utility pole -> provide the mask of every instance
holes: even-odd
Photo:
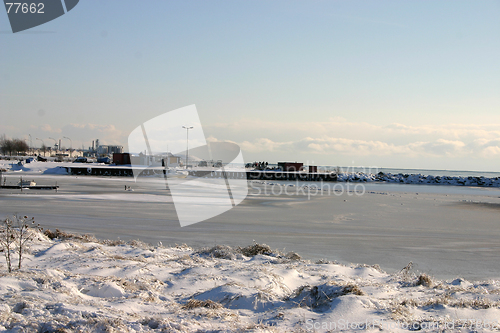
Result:
[[[186,129],[187,133],[186,151],[186,170],[188,167],[188,146],[189,130],[194,128],[192,127],[194,126],[181,126]]]
[[[42,147],[40,148],[43,148],[44,156],[45,158],[45,151],[46,147],[43,140],[38,138],[35,139],[38,140],[42,142]]]
[[[70,150],[70,160],[72,157],[72,140],[68,137],[64,136],[63,138],[70,140],[70,145],[71,143]]]

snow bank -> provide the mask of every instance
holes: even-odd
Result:
[[[395,275],[386,274],[377,267],[357,265],[347,266],[322,261],[315,263],[302,260],[294,253],[285,254],[260,244],[237,248],[222,246],[198,250],[183,246],[167,247],[151,246],[138,242],[129,243],[97,240],[88,236],[73,237],[63,232],[49,233],[51,239],[40,236],[28,255],[23,270],[6,273],[4,264],[0,269],[0,331],[74,332],[79,331],[154,332],[198,332],[211,331],[234,332],[312,332],[365,330],[369,332],[387,331],[402,332],[418,330],[439,332],[449,328],[490,332],[499,329],[500,307],[500,281],[473,282],[458,278],[451,281],[440,281],[413,271],[410,265]],[[344,327],[348,321],[354,326]]]
[[[367,174],[359,172],[361,173],[342,173],[338,174],[338,180],[345,182],[384,182],[393,183],[416,184],[431,184],[454,185],[473,186],[496,187],[500,187],[500,177],[491,178],[485,177],[475,177],[471,176],[467,177],[457,176],[437,176],[417,174],[405,174],[401,173],[397,174],[385,173],[381,172],[377,174]]]
[[[63,175],[67,175],[68,173],[66,168],[65,167],[57,166],[58,167],[50,168],[49,168],[44,171],[43,170],[43,174]]]
[[[39,174],[64,175],[68,174],[65,166],[71,166],[73,163],[48,162],[44,162],[34,161],[30,163],[23,163],[19,164],[18,161],[0,161],[0,168],[14,172],[19,172],[35,174]]]

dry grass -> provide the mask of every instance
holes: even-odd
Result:
[[[288,299],[295,299],[299,306],[305,306],[313,308],[319,308],[328,305],[333,299],[350,294],[361,296],[366,295],[358,285],[352,283],[341,285],[334,281],[331,281],[327,283],[315,286],[308,286],[308,285],[299,287]]]
[[[297,261],[302,259],[300,255],[294,252],[288,252],[285,256],[285,258],[292,260]]]
[[[203,255],[207,255],[214,258],[226,259],[227,260],[232,260],[236,259],[236,257],[235,250],[229,246],[221,245],[217,245],[209,249],[203,249],[199,251],[198,250],[198,254]]]
[[[57,228],[55,232],[50,231],[52,230],[47,229],[44,233],[48,238],[52,240],[55,239],[71,239],[80,240],[86,242],[98,242],[98,241],[95,237],[95,236],[89,234],[79,235],[80,234],[67,233],[58,229]]]
[[[316,261],[315,264],[335,264],[337,263],[324,259],[320,259]]]
[[[358,268],[370,268],[374,269],[379,272],[381,273],[385,273],[378,264],[371,265],[363,264],[358,264],[353,267]]]
[[[361,289],[360,287],[354,284],[348,284],[342,288],[342,295],[352,294],[360,296],[366,295],[365,294]]]
[[[153,247],[149,244],[143,242],[139,240],[131,240],[127,242],[122,240],[108,240],[110,239],[103,240],[97,239],[94,235],[90,234],[81,234],[65,232],[58,229],[54,232],[48,229],[44,231],[44,235],[53,241],[53,239],[68,240],[68,239],[81,241],[82,242],[90,242],[110,246],[129,245],[133,247],[145,249],[152,249]]]
[[[477,298],[471,299],[463,298],[455,299],[448,293],[442,295],[423,300],[413,299],[408,299],[400,300],[396,306],[396,307],[400,305],[406,307],[422,308],[426,307],[445,306],[457,308],[486,309],[493,308],[500,308],[500,302],[491,300],[486,298]]]
[[[430,276],[424,273],[420,275],[419,274],[416,284],[416,286],[432,287],[434,283]]]
[[[241,252],[244,255],[250,257],[263,254],[264,255],[269,255],[273,254],[273,252],[269,246],[265,244],[258,244],[256,243],[252,245],[242,248],[238,248]]]
[[[212,301],[213,300],[205,300],[205,301],[194,299],[190,299],[186,304],[181,307],[185,309],[189,310],[202,307],[204,308],[213,309],[219,309],[223,307],[220,303]]]
[[[232,248],[231,246],[223,245],[217,245],[211,248],[204,248],[197,251],[196,253],[200,255],[205,255],[214,258],[230,260],[242,259],[241,255],[248,257],[252,257],[258,255],[266,255],[274,257],[284,262],[289,261],[287,260],[297,261],[301,260],[301,256],[294,252],[283,253],[277,250],[272,250],[270,246],[263,244],[253,243],[255,244],[245,247],[240,247]]]

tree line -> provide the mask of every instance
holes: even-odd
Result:
[[[5,137],[1,137],[3,138],[0,138],[0,152],[4,155],[18,155],[23,154],[29,151],[29,147],[27,143],[23,140],[19,139],[6,139]]]

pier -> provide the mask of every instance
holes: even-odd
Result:
[[[224,171],[220,170],[210,171],[194,170],[189,172],[190,175],[205,178],[219,178],[240,179],[245,178],[249,180],[258,180],[281,181],[337,181],[337,175],[334,173],[321,173],[297,172],[269,171],[260,171],[256,170],[248,171]]]
[[[197,169],[187,170],[190,176],[205,178],[217,178],[240,179],[257,180],[280,181],[337,181],[337,177],[336,173],[306,172],[283,171],[275,170],[250,170],[240,171],[215,169],[204,169],[201,168]],[[128,166],[115,167],[103,166],[91,167],[93,166],[77,166],[73,167],[65,167],[69,175],[109,176],[130,177],[134,175],[132,167]],[[141,171],[141,176],[160,176],[164,174],[164,169],[161,167],[147,168]]]
[[[22,191],[23,189],[44,190],[56,190],[60,187],[57,184],[53,185],[39,185],[34,182],[29,181],[25,181],[26,185],[23,181],[22,177],[19,178],[20,180],[18,184],[14,185],[7,185],[6,182],[6,178],[4,178],[3,172],[0,171],[0,189],[19,189]]]
[[[32,186],[24,185],[26,186],[14,185],[1,185],[0,188],[5,189],[23,189],[42,190],[54,190],[59,189],[59,186],[57,185],[36,185]]]

